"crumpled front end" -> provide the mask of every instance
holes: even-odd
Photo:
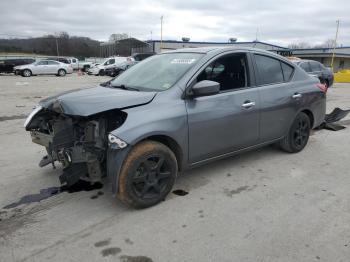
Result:
[[[117,128],[122,125],[126,118],[126,113],[118,109],[112,110],[87,117],[73,116],[68,115],[45,108],[40,108],[27,118],[25,129],[30,132],[31,136],[33,142],[46,147],[47,155],[40,162],[40,167],[50,164],[54,166],[56,161],[60,162],[63,167],[63,172],[60,178],[60,182],[69,186],[74,185],[80,178],[94,182],[100,181],[106,174],[107,170],[107,154],[110,144],[108,136],[109,132]]]

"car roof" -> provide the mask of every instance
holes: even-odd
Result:
[[[264,54],[271,57],[276,57],[274,58],[282,60],[290,65],[294,65],[291,61],[284,57],[274,52],[252,47],[241,47],[233,46],[227,45],[229,46],[214,46],[206,47],[190,48],[178,49],[165,52],[163,53],[186,53],[184,52],[191,53],[208,54],[213,55],[217,55],[221,53],[232,51],[251,52],[255,52],[260,54]]]
[[[39,61],[50,61],[59,63],[62,63],[56,60],[48,59],[44,59]]]
[[[271,54],[271,52],[261,49],[250,47],[235,47],[228,45],[226,46],[212,46],[204,47],[188,48],[178,49],[165,52],[168,53],[186,52],[201,53],[208,53],[215,52],[234,51],[240,51],[238,50],[251,51],[262,52],[267,54]]]
[[[319,61],[306,59],[302,59],[294,62],[296,63],[309,62],[314,62],[321,63]]]

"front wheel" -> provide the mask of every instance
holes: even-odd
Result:
[[[175,182],[177,174],[178,167],[176,158],[173,152],[165,145],[154,141],[144,141],[135,146],[129,153],[123,164],[119,178],[118,189],[118,198],[126,204],[136,208],[144,208],[152,206],[164,200],[171,190]]]
[[[287,152],[294,153],[301,152],[299,151],[303,150],[307,143],[309,139],[310,131],[311,127],[309,116],[302,112],[300,112],[296,117],[292,125],[289,130],[288,134],[285,137],[280,143],[280,145],[281,149]]]
[[[105,71],[102,69],[101,69],[98,74],[100,76],[104,76],[105,75]]]
[[[32,73],[29,69],[25,69],[24,71],[23,69],[22,76],[25,77],[29,77],[33,74]]]

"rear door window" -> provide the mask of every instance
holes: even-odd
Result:
[[[284,81],[284,77],[282,69],[280,60],[270,57],[263,55],[254,54],[255,58],[255,59],[259,74],[260,78],[260,84],[263,85],[278,83],[280,83]]]
[[[317,62],[309,62],[311,67],[311,71],[314,72],[321,71],[321,67],[319,63]]]
[[[60,63],[53,61],[47,61],[48,63],[48,65],[57,65]]]
[[[286,82],[290,80],[292,76],[294,69],[293,67],[287,64],[288,63],[281,62],[282,69],[283,73],[284,81]]]
[[[310,67],[309,62],[304,62],[300,64],[300,67],[306,71],[307,72],[311,72],[311,68]]]

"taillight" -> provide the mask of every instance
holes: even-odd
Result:
[[[322,92],[326,93],[328,89],[326,85],[325,84],[317,83],[316,85]]]

